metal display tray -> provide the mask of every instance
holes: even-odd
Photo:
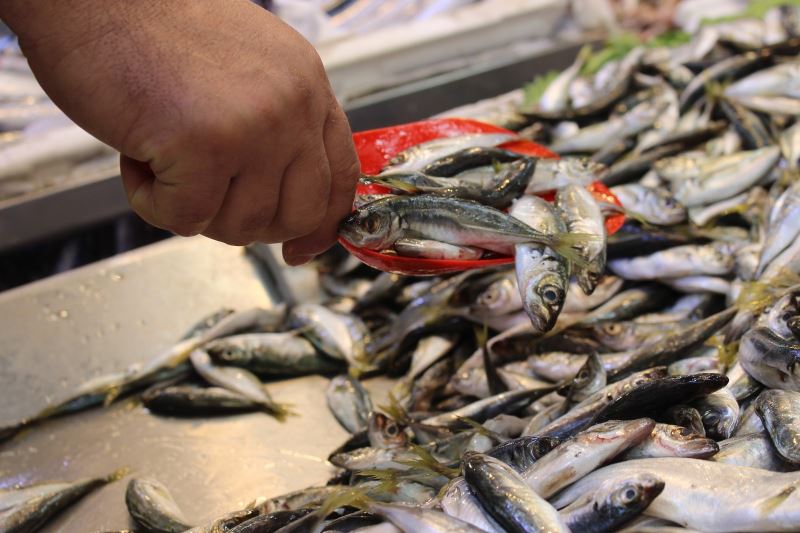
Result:
[[[240,249],[201,238],[174,238],[29,285],[0,294],[0,426],[39,411],[51,401],[61,400],[85,380],[147,360],[175,342],[194,321],[223,306],[242,309],[254,306],[271,306],[279,298],[275,280]],[[325,457],[348,437],[328,411],[324,396],[327,378],[314,376],[271,383],[268,390],[279,401],[291,403],[298,415],[282,423],[263,413],[205,418],[174,418],[151,415],[133,396],[105,408],[99,408],[44,422],[0,445],[0,488],[49,480],[69,480],[106,474],[126,466],[134,476],[153,476],[169,487],[188,517],[198,524],[243,506],[258,496],[271,496],[327,481],[334,470]],[[81,533],[132,528],[123,500],[128,478],[99,489],[57,516],[45,530]],[[376,379],[366,382],[380,403],[388,380]]]
[[[559,43],[548,42],[523,54],[515,54],[504,60],[497,59],[355,99],[345,107],[353,132],[426,118],[461,105],[498,95],[519,87],[540,73],[563,68],[571,62],[582,42],[571,41]],[[79,233],[87,227],[131,212],[118,175],[99,175],[75,184],[67,184],[0,202],[0,252],[53,237]]]

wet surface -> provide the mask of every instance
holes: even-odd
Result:
[[[202,238],[170,240],[0,295],[0,426],[38,411],[49,402],[66,397],[73,388],[90,378],[148,359],[177,340],[199,318],[223,306],[238,308],[270,306],[274,296],[262,283],[259,269],[237,248],[228,247]],[[68,480],[107,474],[121,467],[129,467],[134,475],[155,477],[168,487],[187,516],[198,524],[238,508],[259,496],[271,496],[326,481],[334,469],[324,458],[348,436],[328,412],[323,395],[328,379],[316,376],[271,383],[268,389],[277,401],[292,403],[298,415],[282,424],[262,413],[210,418],[174,418],[151,415],[133,396],[104,409],[95,409],[43,423],[0,445],[0,487],[55,479]],[[48,524],[47,531],[81,532],[131,528],[123,500],[127,478],[97,490]],[[380,404],[387,384],[381,379],[367,383]]]

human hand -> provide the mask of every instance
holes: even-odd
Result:
[[[335,99],[316,50],[296,32],[269,13],[246,0],[191,0],[106,2],[102,0],[68,0],[36,3],[10,0],[0,8],[0,15],[16,31],[36,77],[56,104],[85,129],[122,153],[121,168],[124,186],[133,209],[147,222],[185,236],[200,234],[237,246],[255,241],[284,243],[284,257],[290,265],[305,262],[334,243],[338,222],[350,211],[359,169],[347,120]]]

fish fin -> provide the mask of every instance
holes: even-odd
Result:
[[[401,404],[393,392],[389,392],[388,396],[389,404],[387,405],[382,405],[378,406],[380,409],[396,422],[407,426],[411,421],[405,408]]]
[[[320,522],[322,520],[336,509],[347,506],[362,509],[366,509],[372,501],[365,492],[364,490],[354,487],[346,487],[341,490],[336,492],[325,499],[315,513],[319,518]],[[312,531],[316,531],[315,527]]]
[[[497,442],[502,442],[506,439],[501,435],[487,428],[478,422],[466,417],[457,417],[458,420],[471,427],[475,432],[479,434],[487,437]]]
[[[130,467],[126,466],[119,468],[104,477],[105,482],[108,483],[114,482],[120,480],[130,474],[132,471]]]
[[[274,402],[263,405],[263,411],[271,415],[280,422],[285,422],[289,416],[298,416],[298,413],[290,409],[295,405],[290,403]]]
[[[759,281],[743,282],[742,287],[734,306],[740,309],[749,311],[757,315],[764,311],[767,307],[776,301],[787,289],[800,283],[800,275],[786,269],[782,269],[776,276],[766,281]]]
[[[777,494],[773,496],[764,498],[755,506],[765,515],[770,514],[792,494],[797,490],[797,485],[789,485],[783,489]]]
[[[548,245],[557,253],[569,261],[583,268],[588,265],[587,261],[583,258],[577,248],[579,246],[584,245],[591,241],[598,240],[598,237],[590,234],[580,233],[564,233],[552,236]]]
[[[721,337],[714,335],[707,340],[705,344],[718,350],[718,358],[725,368],[731,368],[735,363],[738,357],[739,340],[735,340],[726,344]]]
[[[409,444],[409,451],[417,455],[418,459],[402,460],[398,460],[397,463],[424,471],[428,471],[437,474],[442,475],[450,479],[458,476],[461,471],[457,468],[452,468],[440,462],[426,449],[421,446],[414,444]]]
[[[371,182],[381,185],[387,186],[394,190],[412,194],[417,194],[423,191],[414,185],[397,178],[389,176],[381,176],[379,175],[371,177]]]

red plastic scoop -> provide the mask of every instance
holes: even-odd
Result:
[[[468,119],[433,119],[355,133],[353,137],[363,174],[378,174],[391,158],[410,147],[435,139],[474,133],[515,133],[500,127]],[[513,263],[514,258],[510,256],[473,260],[443,260],[406,257],[359,248],[340,237],[339,242],[352,254],[366,264],[382,271],[421,276],[441,274]],[[545,158],[558,158],[556,154],[537,144],[523,139],[499,145],[504,149],[526,155]],[[621,206],[619,200],[601,182],[594,182],[586,188],[599,200]],[[606,217],[606,228],[609,235],[615,233],[624,223],[624,214],[614,214]],[[356,193],[361,195],[388,192],[389,189],[376,184],[358,186]],[[539,196],[553,202],[554,193],[544,193]]]

